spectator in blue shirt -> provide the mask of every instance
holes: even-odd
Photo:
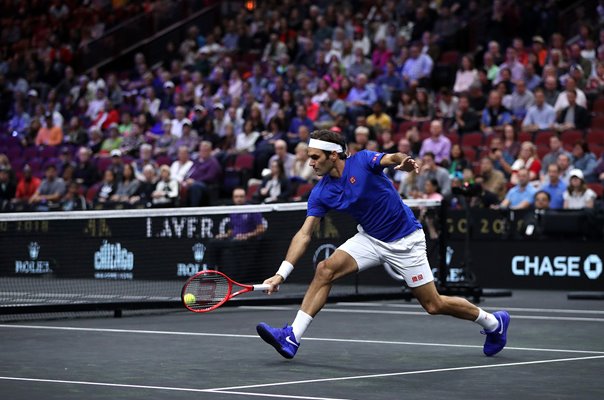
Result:
[[[403,91],[405,87],[403,81],[397,74],[396,69],[396,65],[393,61],[389,60],[386,65],[385,72],[377,78],[376,83],[376,87],[378,90],[379,97],[388,105],[391,104],[394,99],[393,97],[393,93]]]
[[[492,134],[496,131],[502,132],[504,125],[513,123],[512,116],[510,112],[502,105],[501,95],[496,91],[494,90],[490,92],[487,106],[483,111],[481,121],[481,128],[484,134]]]
[[[554,163],[549,165],[547,171],[549,179],[549,183],[544,183],[539,190],[547,192],[550,196],[550,209],[562,209],[564,202],[563,195],[565,190],[567,186],[560,178],[560,167]]]
[[[523,167],[517,172],[518,184],[510,189],[499,206],[499,208],[507,208],[515,210],[520,209],[528,209],[533,203],[535,194],[537,191],[533,186],[529,184],[529,171]]]
[[[543,89],[539,88],[534,91],[535,103],[533,106],[529,107],[526,115],[522,123],[522,131],[533,132],[540,130],[545,130],[553,128],[553,126],[556,120],[556,114],[553,107],[545,102],[545,95]]]
[[[431,75],[433,67],[433,61],[429,55],[422,53],[419,44],[413,44],[410,48],[409,58],[404,63],[402,71],[402,77],[404,82],[409,86],[414,85],[425,86]]]
[[[352,119],[356,119],[356,116],[361,115],[365,115],[370,111],[372,106],[377,99],[375,93],[371,88],[367,86],[367,76],[363,74],[359,74],[356,79],[355,86],[350,91],[346,99]]]

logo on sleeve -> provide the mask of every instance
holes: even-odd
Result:
[[[417,274],[419,275],[412,276],[412,282],[415,283],[419,281],[423,280],[423,274]]]
[[[356,181],[356,179],[353,175],[349,180],[351,184],[354,184]]]

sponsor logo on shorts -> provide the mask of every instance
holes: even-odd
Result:
[[[417,274],[419,275],[412,276],[412,282],[415,283],[420,281],[424,279],[423,274]]]
[[[353,175],[349,180],[351,184],[354,184],[356,181],[356,179]]]

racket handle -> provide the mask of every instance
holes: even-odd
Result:
[[[269,290],[271,286],[272,285],[264,284],[255,284],[257,285],[253,285],[253,290],[256,291],[262,291]]]

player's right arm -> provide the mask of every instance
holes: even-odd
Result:
[[[312,233],[315,227],[320,221],[320,217],[311,216],[307,216],[303,225],[302,226],[292,239],[286,255],[285,261],[294,266],[304,253],[305,252],[312,237]],[[278,286],[285,281],[284,277],[278,273],[263,282],[273,286],[268,292],[269,294],[278,290]]]

